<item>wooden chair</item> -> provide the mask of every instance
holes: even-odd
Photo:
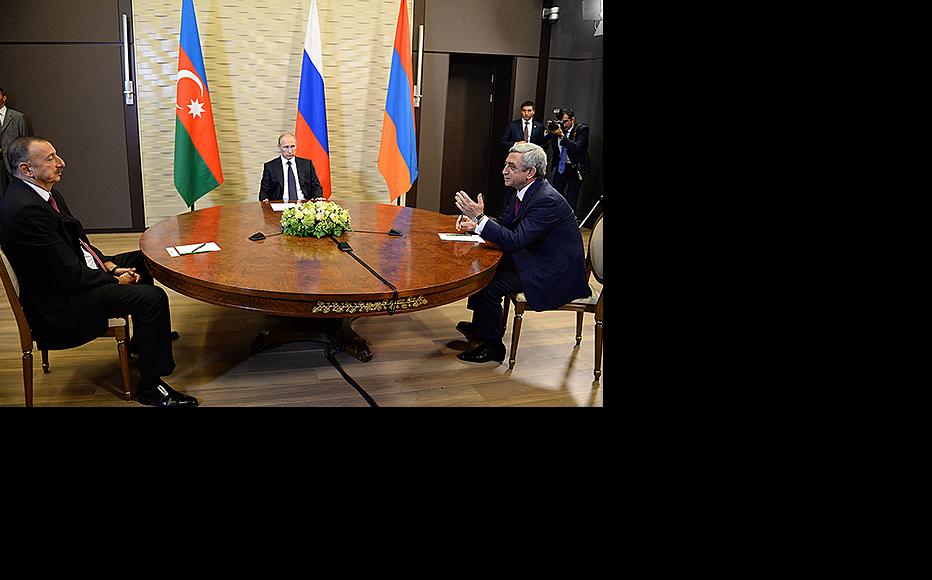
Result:
[[[5,253],[0,248],[0,260],[3,266],[0,270],[4,289],[16,320],[21,340],[24,384],[25,394],[25,403],[27,407],[33,407],[33,374],[32,353],[34,340],[31,327],[27,320],[19,298],[20,290],[17,277]],[[100,337],[112,337],[116,339],[122,377],[124,396],[127,400],[131,400],[133,395],[130,385],[129,364],[127,346],[128,334],[127,320],[123,318],[113,318],[108,320],[109,329]],[[44,373],[50,372],[47,350],[42,349],[42,364]]]
[[[582,338],[583,317],[585,313],[593,313],[595,320],[595,352],[594,375],[596,381],[600,381],[603,349],[603,322],[604,288],[598,291],[590,284],[590,296],[561,306],[555,310],[576,311],[576,347],[580,345]],[[515,308],[509,364],[509,370],[514,368],[523,318],[527,305],[524,292],[505,296],[502,324],[506,327],[509,314],[510,304],[514,304]],[[589,242],[586,260],[587,275],[594,275],[599,284],[603,284],[603,235],[602,218],[599,218],[593,229]]]

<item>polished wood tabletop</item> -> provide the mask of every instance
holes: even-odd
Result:
[[[282,213],[273,211],[268,203],[254,202],[205,208],[166,219],[150,227],[138,241],[152,275],[164,285],[180,293],[205,302],[285,316],[339,318],[382,315],[422,310],[457,301],[481,289],[491,280],[502,253],[494,243],[449,242],[440,240],[438,233],[455,232],[455,217],[425,210],[394,205],[332,199],[350,212],[352,230],[336,238],[307,238],[278,235]],[[166,247],[216,241],[221,251],[171,257]],[[397,288],[397,300],[392,289],[351,256],[337,248],[337,241],[347,241],[357,257]],[[270,237],[260,241],[249,241],[249,236],[259,231]],[[399,237],[386,235],[391,228],[403,234]]]

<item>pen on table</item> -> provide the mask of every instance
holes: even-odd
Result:
[[[196,251],[200,249],[205,246],[206,246],[206,243],[202,243],[193,249],[188,253],[192,253],[191,254],[198,252]]]

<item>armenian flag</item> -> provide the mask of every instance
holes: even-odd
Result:
[[[391,202],[409,190],[418,176],[417,150],[414,115],[412,56],[406,1],[401,0],[401,4],[396,29],[387,97],[382,129],[378,166],[388,186]]]

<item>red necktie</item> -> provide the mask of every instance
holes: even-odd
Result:
[[[521,200],[516,195],[515,208],[515,215],[517,218],[520,208],[521,204]]]
[[[79,242],[82,246],[95,260],[101,270],[106,272],[106,268],[102,260],[98,255],[91,247],[80,238],[79,237]],[[50,192],[49,201],[50,204],[56,212],[61,213],[58,207],[57,203],[54,198]]]

